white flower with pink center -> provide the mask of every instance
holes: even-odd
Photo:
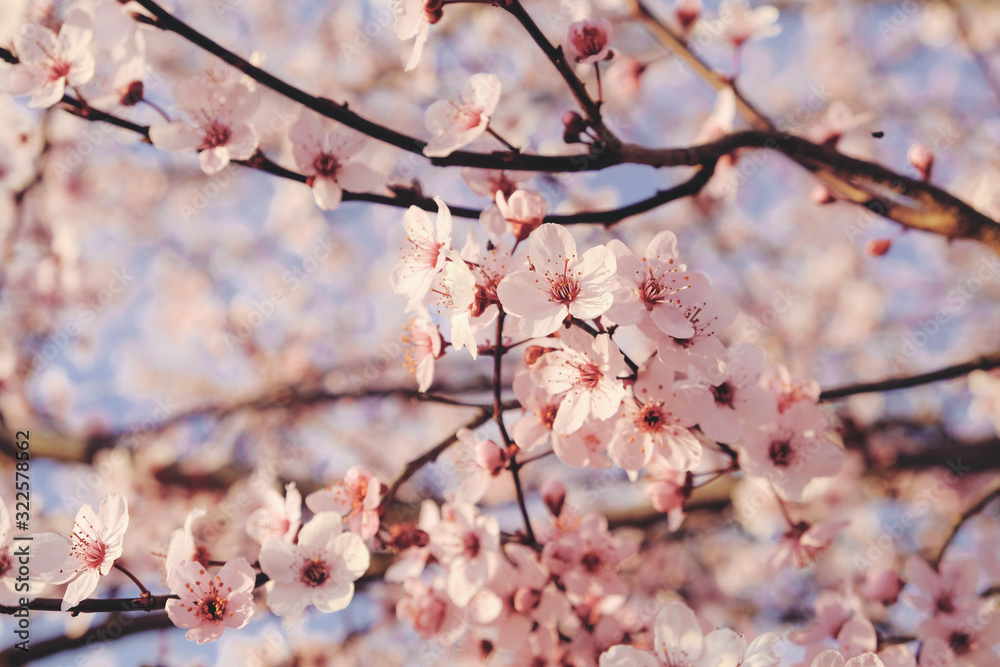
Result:
[[[320,512],[301,529],[296,545],[272,538],[263,544],[259,557],[261,569],[271,579],[266,586],[268,607],[278,616],[298,615],[310,604],[322,612],[330,613],[344,609],[349,605],[354,593],[354,582],[366,572],[370,564],[370,555],[361,537],[351,532],[342,532],[343,518],[336,512]]]
[[[425,114],[425,126],[434,135],[424,148],[423,153],[429,157],[444,157],[476,140],[486,132],[492,115],[499,103],[501,88],[500,80],[494,74],[481,73],[471,76],[460,98],[451,100],[439,100],[430,105]]]
[[[598,318],[612,305],[613,297],[609,288],[616,269],[614,254],[604,246],[596,246],[586,251],[582,257],[578,256],[576,242],[568,231],[558,225],[549,223],[542,225],[530,235],[528,258],[530,269],[511,273],[498,286],[497,293],[506,312],[521,318],[520,329],[522,334],[531,337],[544,337],[556,331],[568,315],[582,319]]]
[[[366,136],[345,127],[330,131],[325,130],[319,118],[308,109],[303,109],[295,123],[291,126],[289,137],[292,143],[292,153],[299,170],[308,177],[316,203],[322,210],[334,210],[338,208],[345,190],[356,192],[367,192],[375,189],[381,185],[381,176],[365,165],[350,160],[361,150],[366,141]]]
[[[739,463],[742,470],[750,477],[764,477],[770,479],[781,498],[795,502],[803,500],[810,485],[814,480],[835,476],[843,465],[844,451],[827,438],[823,431],[816,431],[818,406],[799,401],[774,421],[745,431],[739,452]]]
[[[541,193],[531,190],[518,190],[507,196],[499,189],[496,193],[496,205],[499,212],[506,224],[504,231],[508,229],[512,232],[517,241],[521,241],[529,237],[531,233],[541,225],[548,212],[548,203]],[[487,230],[492,232],[497,230]]]
[[[414,374],[418,382],[418,391],[425,392],[433,382],[435,360],[442,356],[443,340],[437,325],[432,323],[425,308],[420,307],[409,320],[402,338],[404,345],[404,358],[407,369]]]
[[[730,348],[728,356],[729,360],[722,373],[714,378],[706,378],[696,371],[692,377],[696,383],[687,385],[685,392],[690,402],[692,416],[707,437],[718,442],[733,444],[740,439],[745,429],[753,428],[760,424],[774,421],[777,417],[776,400],[772,394],[758,385],[757,381],[764,365],[764,352],[753,345],[740,343]]]
[[[288,483],[286,487],[286,493],[284,497],[268,485],[262,493],[263,499],[263,505],[252,512],[246,522],[246,532],[252,538],[261,543],[270,538],[282,539],[289,542],[293,542],[301,521],[301,510],[302,498],[294,483]]]
[[[108,574],[123,551],[123,541],[129,520],[127,501],[121,493],[113,493],[101,503],[99,510],[96,514],[90,504],[81,506],[73,525],[73,531],[69,539],[69,554],[61,564],[45,573],[47,582],[58,584],[69,582],[61,607],[61,611],[67,611],[89,596],[96,589],[100,577]],[[50,569],[44,566],[42,570]]]
[[[937,570],[933,569],[920,556],[911,556],[906,563],[906,577],[912,589],[903,594],[902,599],[918,610],[936,616],[953,616],[972,607],[977,601],[976,589],[979,578],[979,568],[976,561],[972,559],[945,560],[939,565]]]
[[[676,371],[687,372],[692,365],[706,374],[716,367],[727,351],[715,335],[736,318],[736,307],[728,297],[712,288],[707,278],[700,273],[690,273],[689,287],[678,296],[679,303],[670,302],[689,323],[694,332],[690,335],[674,336],[665,334],[653,337],[657,344],[657,354],[661,361]]]
[[[608,530],[606,517],[588,513],[582,520],[578,532],[565,534],[558,539],[545,545],[542,555],[542,563],[551,572],[558,577],[569,593],[579,597],[592,592],[605,596],[626,594],[628,589],[618,573],[621,562],[637,553],[639,545],[631,539],[612,535]]]
[[[175,86],[173,93],[179,109],[188,119],[151,125],[149,132],[150,139],[155,146],[163,150],[178,152],[198,151],[201,167],[206,174],[212,175],[222,170],[233,160],[246,160],[255,153],[258,143],[257,134],[249,122],[259,105],[259,96],[239,80],[217,82],[208,76],[189,81],[182,81]]]
[[[209,549],[204,545],[196,544],[194,533],[194,522],[206,516],[206,509],[196,508],[190,511],[185,520],[182,528],[174,530],[171,535],[165,560],[165,570],[168,574],[178,563],[193,561],[201,563],[204,567],[208,567],[211,557]]]
[[[305,500],[307,507],[315,513],[326,512],[335,512],[349,518],[349,529],[363,539],[369,539],[378,532],[380,521],[378,507],[382,497],[382,486],[371,470],[363,466],[354,466],[347,471],[344,480],[308,495]]]
[[[683,314],[688,306],[688,288],[691,283],[691,276],[680,262],[676,246],[676,237],[671,231],[664,231],[656,235],[649,243],[642,257],[636,257],[621,241],[613,240],[607,246],[616,256],[617,268],[613,288],[614,302],[605,315],[619,325],[638,325],[645,335],[654,340],[665,335],[677,338],[688,338],[694,335],[695,327]]]
[[[394,29],[397,37],[402,40],[415,39],[413,49],[405,67],[405,71],[410,71],[416,67],[419,62],[424,47],[428,38],[431,23],[426,4],[426,0],[404,0],[395,5],[394,20]]]
[[[63,97],[66,87],[80,87],[91,80],[95,71],[95,62],[89,48],[93,36],[90,16],[81,10],[70,11],[60,29],[58,36],[50,30],[39,25],[29,24],[14,32],[13,41],[14,50],[20,61],[18,65],[8,66],[0,65],[0,90],[14,96],[32,95],[28,106],[35,108],[48,108],[59,102]]]
[[[633,398],[624,402],[611,440],[608,444],[608,454],[615,464],[628,472],[631,479],[635,480],[639,471],[657,454],[674,470],[684,472],[694,469],[701,460],[702,446],[689,429],[697,422],[691,415],[691,408],[684,394],[674,390],[674,371],[654,359],[647,370],[639,374],[633,389]]]
[[[771,632],[762,634],[748,645],[742,636],[729,629],[718,629],[705,634],[694,612],[683,602],[677,601],[669,604],[660,611],[654,625],[655,638],[654,642],[655,656],[624,644],[615,646],[602,654],[599,663],[600,667],[710,667],[777,667],[782,660],[773,647],[782,640],[779,634]]]
[[[226,628],[240,629],[248,623],[254,612],[253,595],[256,578],[255,571],[243,557],[227,562],[214,577],[199,562],[185,562],[179,564],[167,574],[167,585],[180,599],[169,599],[166,604],[166,611],[171,621],[178,627],[187,628],[186,638],[201,644],[219,639]]]
[[[407,312],[416,309],[426,296],[435,278],[444,267],[451,240],[452,218],[447,205],[439,198],[435,198],[438,208],[437,219],[433,224],[428,214],[417,206],[411,206],[404,216],[403,221],[409,247],[391,274],[390,279],[393,290],[408,297]]]
[[[619,377],[627,372],[623,355],[607,333],[593,336],[574,328],[561,333],[562,349],[547,353],[532,371],[535,381],[553,396],[563,395],[553,423],[553,430],[561,435],[569,434],[580,428],[588,416],[601,420],[607,420],[616,414],[626,393],[624,386]]]
[[[428,531],[431,538],[432,552],[449,572],[447,587],[448,594],[457,606],[465,608],[477,592],[487,584],[497,569],[500,543],[498,521],[493,517],[479,514],[475,505],[446,505],[442,509],[442,521]]]

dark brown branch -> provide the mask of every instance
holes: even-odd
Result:
[[[891,378],[879,381],[855,384],[824,390],[820,395],[820,401],[827,401],[836,400],[859,394],[891,391],[919,386],[940,381],[952,379],[966,375],[976,370],[990,370],[1000,367],[1000,353],[984,356],[975,360],[916,375]]]
[[[39,641],[32,641],[28,652],[11,647],[0,653],[0,665],[12,667],[38,661],[62,652],[98,645],[106,641],[154,630],[160,630],[174,627],[166,613],[154,613],[149,615],[135,616],[115,614],[99,625],[91,628],[79,636],[75,637],[59,636]]]

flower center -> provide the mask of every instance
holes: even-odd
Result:
[[[636,423],[640,431],[647,433],[656,433],[662,431],[665,425],[666,419],[660,403],[647,404],[639,413]]]
[[[226,599],[215,594],[205,598],[199,603],[199,614],[203,619],[218,622],[224,619],[227,603]]]
[[[479,538],[476,534],[471,532],[465,534],[463,542],[464,551],[464,555],[469,558],[475,558],[480,554],[481,544]]]
[[[663,284],[651,277],[647,277],[639,289],[639,294],[640,298],[647,310],[651,310],[655,306],[665,301],[669,291]]]
[[[80,532],[76,531],[71,535],[73,542],[70,553],[72,557],[76,558],[83,563],[85,567],[97,569],[101,566],[104,561],[107,550],[107,545],[95,537],[91,537]]]
[[[581,562],[585,570],[590,573],[594,573],[601,568],[602,560],[600,555],[591,551],[583,555]]]
[[[543,409],[540,415],[540,418],[547,430],[552,430],[558,410],[558,405],[546,405]]]
[[[936,600],[936,609],[943,613],[953,613],[955,609],[952,599],[948,596],[942,596]]]
[[[557,303],[567,305],[573,301],[579,295],[580,291],[579,283],[569,277],[564,275],[550,281],[550,300]]]
[[[302,571],[300,580],[306,585],[312,587],[316,587],[322,585],[328,578],[327,563],[318,559],[314,559],[308,563]]]
[[[203,141],[200,149],[210,149],[226,145],[232,137],[232,129],[227,125],[214,120],[204,127]]]
[[[603,376],[603,374],[598,366],[592,363],[587,363],[577,367],[580,374],[579,383],[587,389],[592,390],[598,386]]]
[[[953,652],[958,656],[960,656],[970,652],[973,648],[973,642],[969,635],[964,632],[956,631],[949,638],[949,645]]]
[[[318,175],[330,177],[334,175],[340,167],[339,161],[334,155],[327,153],[321,153],[314,160],[313,166]]]
[[[771,442],[769,450],[769,455],[774,465],[778,467],[787,467],[791,464],[794,457],[794,452],[790,444],[787,440],[780,440]]]
[[[71,65],[67,62],[61,60],[57,60],[50,65],[49,72],[49,81],[55,81],[68,76],[71,70]]]
[[[733,408],[733,403],[735,396],[735,392],[731,384],[727,381],[718,386],[711,387],[711,390],[716,404],[722,406]]]
[[[7,550],[5,549],[1,555],[0,553],[0,577],[3,577],[7,571],[11,569],[12,563]]]
[[[603,47],[606,41],[604,32],[596,27],[588,26],[584,26],[579,36],[578,44],[580,48],[580,51],[588,55],[595,55],[599,53]]]

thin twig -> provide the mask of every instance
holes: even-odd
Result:
[[[829,401],[836,400],[859,394],[891,391],[909,388],[964,376],[976,370],[990,370],[1000,367],[1000,352],[967,362],[916,375],[891,378],[873,382],[853,384],[825,390],[820,393],[820,401]]]

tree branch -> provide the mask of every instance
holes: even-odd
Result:
[[[820,401],[829,401],[836,400],[859,394],[891,391],[908,388],[964,376],[976,370],[990,370],[1000,367],[1000,353],[995,353],[971,361],[916,375],[891,378],[879,381],[842,386],[822,391],[820,395]]]
[[[928,561],[931,566],[937,569],[952,541],[964,523],[984,509],[993,500],[1000,497],[1000,476],[996,476],[988,486],[983,489],[977,497],[976,501],[958,516],[954,518],[945,531],[943,540],[939,548]]]

